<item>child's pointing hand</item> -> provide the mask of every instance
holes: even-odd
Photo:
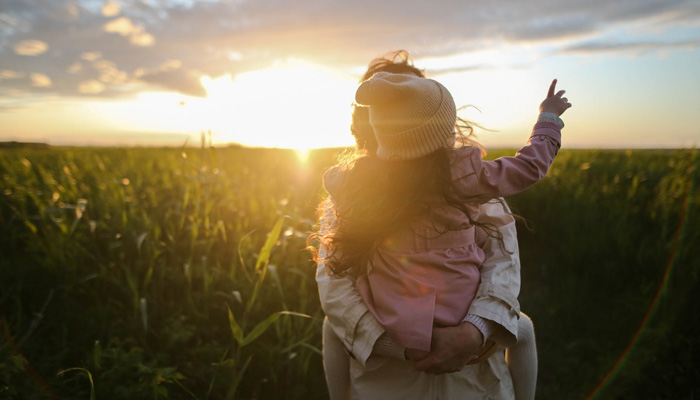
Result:
[[[562,115],[566,110],[573,105],[567,101],[569,100],[565,97],[562,97],[566,91],[561,90],[555,94],[555,89],[557,81],[558,80],[554,79],[551,84],[548,91],[547,98],[541,103],[540,108],[540,113],[552,113],[558,116]]]

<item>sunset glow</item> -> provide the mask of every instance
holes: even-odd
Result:
[[[347,144],[337,139],[349,131],[350,109],[356,83],[352,78],[321,67],[297,61],[292,61],[275,67],[241,74],[234,79],[229,74],[218,78],[202,77],[202,83],[207,92],[207,99],[196,105],[202,109],[197,112],[203,121],[209,121],[217,143],[243,142],[249,145],[305,149]]]
[[[558,78],[575,107],[566,115],[565,147],[693,147],[700,139],[700,101],[695,94],[700,92],[700,13],[694,2],[620,0],[611,8],[584,2],[554,8],[551,2],[457,3],[439,0],[428,8],[391,0],[369,15],[363,7],[339,1],[277,3],[244,1],[57,0],[42,8],[27,0],[11,1],[0,8],[0,141],[46,142],[57,145],[179,145],[197,143],[200,132],[211,132],[214,143],[303,149],[353,144],[349,131],[350,107],[358,81],[370,60],[396,49],[410,50],[417,66],[449,88],[458,105],[474,105],[462,115],[491,130],[478,132],[480,141],[487,146],[517,146],[523,143],[536,116],[538,106],[551,79]]]

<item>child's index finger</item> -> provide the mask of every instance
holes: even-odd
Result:
[[[557,81],[557,79],[554,79],[551,84],[549,88],[547,97],[551,97],[554,96],[555,89]]]

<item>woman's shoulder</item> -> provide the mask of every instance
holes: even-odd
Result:
[[[339,192],[340,189],[343,185],[347,178],[347,168],[340,164],[330,167],[324,174],[323,179],[323,185],[325,189],[331,197]]]

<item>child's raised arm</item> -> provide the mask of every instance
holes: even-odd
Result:
[[[567,98],[563,97],[564,90],[555,93],[557,80],[554,79],[549,88],[546,99],[540,104],[540,115],[527,144],[516,153],[515,157],[504,157],[491,161],[482,161],[481,152],[475,149],[469,155],[469,161],[460,161],[453,171],[453,178],[464,193],[474,195],[483,195],[495,197],[512,195],[522,191],[544,178],[551,164],[561,145],[561,130],[563,123],[559,116],[571,106]],[[458,164],[463,164],[461,169]]]

